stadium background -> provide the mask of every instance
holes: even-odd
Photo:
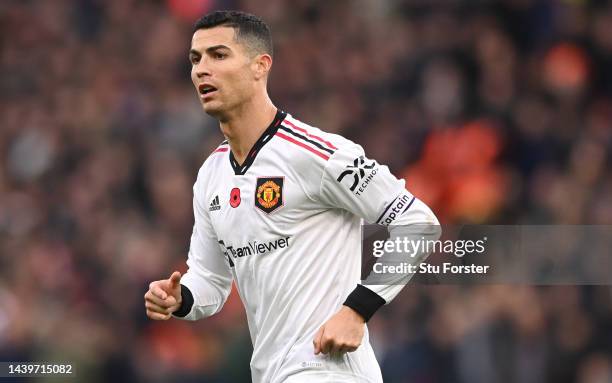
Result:
[[[191,189],[198,167],[221,139],[216,122],[204,114],[189,79],[188,51],[192,21],[210,9],[236,8],[256,13],[271,25],[275,41],[275,61],[269,89],[275,103],[303,120],[358,141],[370,155],[406,179],[409,189],[429,204],[444,223],[612,224],[612,175],[610,165],[612,127],[612,6],[604,2],[515,0],[499,1],[246,1],[183,0],[151,1],[56,0],[52,1],[2,1],[0,9],[0,361],[69,360],[78,366],[79,382],[247,382],[250,346],[243,308],[235,292],[219,315],[194,324],[175,320],[161,323],[146,320],[142,297],[150,281],[168,276],[175,268],[183,269],[192,224]],[[407,288],[369,323],[374,344],[387,382],[565,382],[596,383],[612,381],[612,300],[609,286],[414,286]]]

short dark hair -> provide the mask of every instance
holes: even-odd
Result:
[[[200,29],[207,29],[219,26],[223,26],[232,27],[235,31],[236,39],[245,43],[250,50],[256,54],[266,53],[272,56],[273,52],[273,44],[270,30],[267,24],[258,17],[254,15],[239,11],[216,11],[203,16],[197,20],[194,26],[193,33]]]

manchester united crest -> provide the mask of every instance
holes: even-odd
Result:
[[[258,178],[255,190],[255,206],[266,213],[270,213],[283,206],[283,185],[284,177],[264,177],[262,178]]]

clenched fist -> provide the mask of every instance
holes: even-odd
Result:
[[[341,354],[354,351],[360,346],[365,330],[365,321],[362,316],[347,306],[341,306],[343,307],[320,328],[314,338],[313,342],[315,354],[319,354],[321,352],[325,354]]]
[[[181,287],[180,282],[181,276],[180,272],[176,271],[168,279],[155,281],[150,283],[149,289],[144,296],[145,301],[146,313],[149,318],[156,320],[168,320],[172,315],[172,313],[179,309],[182,301],[181,294]]]

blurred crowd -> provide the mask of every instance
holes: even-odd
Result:
[[[363,145],[367,153],[406,179],[408,188],[432,207],[443,223],[536,224],[612,224],[612,174],[609,165],[612,146],[612,5],[604,1],[574,0],[433,1],[425,0],[338,1],[226,0],[97,0],[11,1],[0,2],[0,361],[69,361],[77,366],[78,382],[249,382],[250,341],[243,308],[235,291],[220,314],[197,323],[148,321],[142,299],[150,281],[167,277],[175,269],[184,270],[192,223],[192,186],[201,163],[222,139],[216,121],[204,114],[189,78],[188,52],[193,20],[210,10],[234,8],[257,14],[271,26],[275,43],[274,65],[268,90],[277,106],[322,129],[342,134]],[[612,289],[608,286],[437,286],[413,284],[369,322],[371,336],[386,382],[553,382],[612,383]]]

